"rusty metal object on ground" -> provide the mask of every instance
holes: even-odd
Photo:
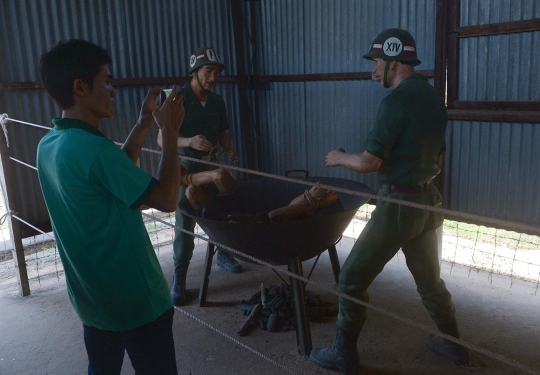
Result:
[[[277,285],[265,286],[257,292],[248,301],[244,300],[237,304],[237,308],[241,310],[244,316],[251,316],[254,309],[258,309],[253,319],[249,320],[250,324],[272,332],[287,331],[294,330],[296,325],[294,317],[293,298],[290,288],[284,284]],[[306,291],[306,302],[307,318],[313,322],[319,322],[325,319],[335,317],[338,312],[338,307],[334,304],[329,303],[322,300],[316,295]],[[265,302],[262,305],[263,297]]]
[[[268,318],[266,329],[271,332],[277,332],[279,329],[279,314],[277,313],[272,313]]]
[[[303,194],[293,199],[288,206],[282,207],[269,212],[268,216],[273,221],[283,221],[291,219],[298,219],[309,215],[310,211],[315,209],[327,207],[337,202],[338,196],[336,192],[328,189],[322,188],[318,184],[310,189],[306,189]]]
[[[244,336],[248,331],[251,327],[253,322],[259,315],[262,309],[262,307],[261,303],[259,303],[255,305],[255,307],[251,311],[248,317],[237,332],[240,336]]]

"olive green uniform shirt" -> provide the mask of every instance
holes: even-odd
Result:
[[[185,115],[183,123],[179,131],[179,136],[183,138],[190,138],[199,135],[204,135],[216,148],[218,141],[218,134],[229,129],[225,103],[220,95],[212,92],[208,92],[207,100],[205,106],[198,100],[190,86],[190,82],[187,82],[181,89],[184,95],[184,101]],[[190,147],[182,147],[178,149],[179,155],[200,159],[204,156],[208,155],[208,152],[201,151]],[[182,160],[182,165],[191,172],[196,172],[214,168],[214,167],[199,163]]]
[[[405,78],[395,89],[384,98],[380,105],[374,127],[365,142],[365,149],[383,161],[378,173],[378,182],[396,185],[420,185],[430,181],[438,173],[437,156],[445,151],[445,133],[448,116],[444,101],[440,94],[431,86],[423,75],[415,73]]]

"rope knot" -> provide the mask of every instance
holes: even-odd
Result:
[[[18,213],[12,210],[9,210],[3,214],[0,218],[0,225],[3,225],[7,219],[8,216],[15,215]]]
[[[5,113],[1,114],[0,115],[0,124],[4,133],[6,140],[7,147],[9,147],[9,142],[7,129],[6,125],[9,120],[9,116]]]

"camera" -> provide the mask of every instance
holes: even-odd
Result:
[[[173,89],[165,89],[160,91],[160,103],[158,104],[162,105],[165,101],[166,99],[170,94],[172,90]]]

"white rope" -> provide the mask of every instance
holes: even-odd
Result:
[[[339,296],[405,323],[418,328],[429,333],[433,333],[448,340],[490,357],[534,375],[540,375],[539,371],[528,367],[518,362],[455,338],[403,317],[318,283],[312,281],[304,277],[279,268],[273,265],[231,248],[189,231],[176,227],[177,229],[213,244],[218,247],[226,250],[285,274],[289,276],[321,288]],[[364,193],[323,184],[319,184],[320,187],[349,194],[356,195],[422,209],[474,220],[481,220],[488,223],[531,232],[540,235],[540,227],[526,224],[492,218],[415,203],[368,193]],[[183,159],[233,170],[311,186],[315,186],[317,182],[310,182],[248,169],[220,164],[183,156]],[[47,129],[51,128],[8,118],[4,113],[1,118],[3,128],[7,140],[7,133],[4,127],[5,121],[12,121]],[[42,231],[16,216],[12,216],[36,230],[54,239],[55,238]],[[150,215],[142,213],[158,221],[175,228],[175,226]],[[150,152],[161,153],[157,150],[141,149]]]
[[[290,182],[312,186],[318,185],[323,188],[352,195],[361,196],[377,200],[385,201],[411,207],[455,216],[475,221],[480,221],[502,227],[507,227],[515,230],[519,232],[529,232],[534,234],[540,236],[540,226],[493,218],[443,208],[426,205],[398,199],[382,196],[376,194],[366,193],[319,183],[296,179],[288,177],[261,172],[239,167],[231,166],[213,162],[206,161],[189,157],[181,156],[181,159],[192,161],[238,171]]]
[[[12,210],[9,210],[3,214],[0,218],[0,226],[4,224],[7,219],[8,216],[10,216],[18,214],[18,213]]]
[[[12,157],[9,157],[9,159],[10,159],[21,164],[26,166],[37,171],[37,168],[33,166],[23,162],[19,160]]]
[[[392,318],[401,322],[417,328],[426,332],[431,333],[480,353],[504,363],[517,368],[534,375],[539,375],[540,371],[531,368],[518,362],[474,345],[462,340],[446,334],[384,309],[346,294],[327,286],[298,275],[289,271],[283,269],[264,261],[217,242],[205,237],[178,227],[160,219],[152,216],[143,212],[144,216],[150,217],[157,221],[184,232],[214,245],[219,248],[235,254],[272,269],[276,271],[323,289],[331,293],[349,300],[353,302]]]
[[[376,194],[365,193],[323,184],[319,184],[320,187],[348,194],[366,197],[372,199],[385,201],[424,210],[436,212],[474,221],[478,221],[496,226],[509,228],[518,232],[522,232],[529,233],[540,236],[540,227],[536,225],[531,225],[518,222],[499,219],[442,208],[402,200],[388,197],[380,196]],[[217,163],[184,156],[180,156],[181,159],[237,171],[290,182],[312,186],[317,185],[317,182],[311,182],[292,178],[253,170],[244,168]],[[52,129],[44,126],[8,118],[4,121],[13,121],[29,125],[48,129]],[[140,150],[160,154],[160,151],[143,148]],[[118,145],[123,145],[123,143],[113,142]]]
[[[31,126],[45,129],[50,130],[53,128],[33,123],[23,121],[10,118],[9,118],[7,114],[2,114],[6,116],[5,122],[10,121],[28,125]]]
[[[233,337],[195,316],[180,307],[174,306],[174,308],[192,319],[202,324],[216,332],[232,341],[236,344],[259,356],[265,360],[271,363],[285,371],[294,374],[299,375],[299,374],[289,369],[276,361],[245,344]]]
[[[24,220],[13,214],[12,217],[15,218],[25,224],[34,229],[42,234],[47,236],[52,239],[56,241],[55,237],[47,233],[32,225]]]

